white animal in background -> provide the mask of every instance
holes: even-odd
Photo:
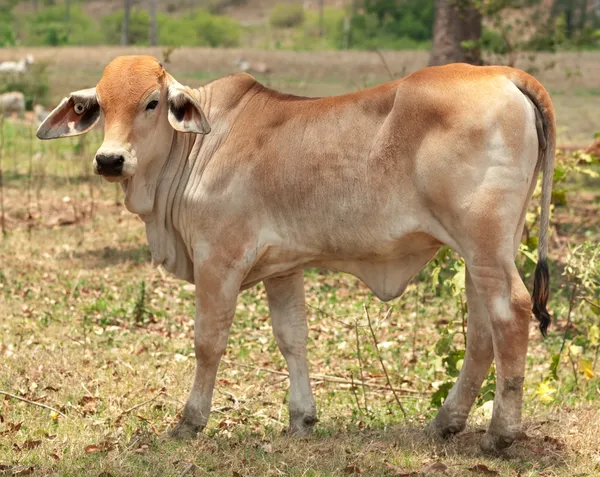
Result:
[[[0,95],[0,114],[7,115],[13,113],[17,113],[19,117],[23,118],[25,109],[25,100],[23,92],[14,91],[12,92],[8,92]]]
[[[24,58],[18,61],[7,61],[0,63],[0,73],[7,74],[13,73],[14,74],[22,74],[26,72],[28,68],[34,61],[33,56],[29,54]]]
[[[258,62],[252,63],[246,58],[242,56],[238,58],[234,61],[234,65],[237,66],[240,71],[249,73],[251,72],[264,74],[270,72],[270,70],[267,64],[263,62]]]

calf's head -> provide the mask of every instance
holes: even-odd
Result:
[[[73,92],[54,109],[39,127],[37,134],[38,139],[51,139],[79,135],[91,130],[104,114],[104,140],[93,161],[93,171],[111,182],[123,182],[126,206],[132,211],[144,215],[152,211],[157,177],[170,151],[175,131],[187,133],[206,134],[211,131],[195,92],[179,83],[167,73],[157,59],[147,56],[121,56],[109,63],[96,87]]]

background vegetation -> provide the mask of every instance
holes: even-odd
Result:
[[[250,44],[257,47],[279,49],[428,49],[433,35],[435,0],[357,0],[339,3],[334,6],[321,0],[319,4],[259,2],[252,0],[214,0],[197,2],[174,0],[157,13],[157,44],[177,46],[217,46],[230,47]],[[514,49],[517,42],[522,50],[551,51],[576,48],[598,48],[600,44],[600,12],[592,3],[567,0],[491,0],[478,3],[485,17],[481,46],[485,49],[499,53]],[[120,44],[123,20],[122,2],[107,1],[103,8],[91,0],[64,0],[30,1],[4,0],[0,8],[0,46],[40,46]],[[149,10],[147,2],[135,2],[130,13],[127,44],[143,46],[151,43]],[[245,13],[253,10],[248,21]]]

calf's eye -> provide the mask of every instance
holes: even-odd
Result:
[[[149,102],[146,108],[146,110],[153,110],[157,107],[158,103],[158,101],[156,100]]]

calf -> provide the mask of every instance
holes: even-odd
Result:
[[[195,379],[182,418],[172,434],[179,437],[194,437],[207,423],[218,365],[226,346],[239,292],[260,282],[265,284],[276,341],[287,362],[290,376],[290,432],[307,434],[317,420],[306,355],[307,327],[304,308],[303,270],[308,267],[328,268],[356,275],[384,301],[400,296],[410,280],[446,243],[463,256],[466,263],[466,289],[469,311],[466,354],[460,376],[428,431],[435,436],[447,436],[463,429],[469,412],[492,361],[496,359],[497,385],[492,422],[482,442],[483,449],[492,453],[510,446],[519,432],[531,299],[514,263],[521,238],[526,212],[540,169],[543,173],[539,258],[535,274],[533,310],[544,334],[550,320],[546,307],[549,287],[546,261],[555,138],[554,110],[547,92],[531,75],[509,67],[476,67],[460,64],[423,69],[406,77],[356,93],[330,98],[303,98],[271,91],[246,74],[231,75],[195,90],[181,85],[151,56],[118,57],[107,66],[96,88],[73,92],[39,125],[38,138],[49,139],[80,134],[90,130],[104,113],[105,138],[93,161],[94,172],[123,186],[126,207],[144,220],[153,259],[178,277],[196,283],[195,353],[197,362]]]

